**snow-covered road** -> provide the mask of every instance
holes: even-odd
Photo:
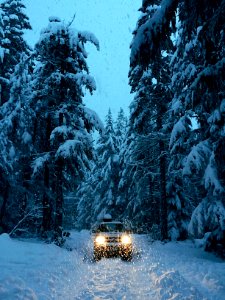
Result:
[[[55,299],[71,300],[76,299],[87,300],[96,299],[121,299],[180,300],[195,300],[206,299],[221,300],[225,299],[225,262],[194,247],[191,242],[175,243],[169,243],[165,245],[159,242],[151,244],[147,236],[134,236],[137,252],[132,262],[123,262],[119,258],[105,259],[95,263],[91,259],[91,242],[89,233],[84,231],[80,233],[72,232],[69,244],[73,251],[68,251],[55,246],[41,243],[37,241],[24,241],[12,240],[6,235],[0,235],[0,300],[30,300],[38,299],[42,300]]]

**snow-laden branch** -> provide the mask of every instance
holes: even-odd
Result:
[[[154,40],[158,40],[163,31],[165,26],[169,23],[170,15],[174,12],[177,5],[178,0],[162,0],[161,4],[152,17],[137,30],[137,33],[132,42],[131,47],[131,55],[130,60],[132,65],[136,58],[137,57],[139,56],[141,49],[142,46],[148,44],[149,48],[149,51],[153,50],[154,46]]]
[[[206,165],[208,161],[211,154],[211,148],[208,141],[201,141],[203,142],[199,142],[195,147],[194,145],[191,151],[188,155],[184,163],[183,174],[184,175],[191,175],[193,170],[193,169],[197,171],[198,172],[203,169]]]
[[[220,76],[225,73],[225,58],[223,58],[214,65],[210,65],[205,68],[199,73],[197,77],[194,81],[190,87],[191,90],[193,90],[197,87],[199,83],[202,79],[202,78],[207,77],[214,77],[214,79],[219,76]]]
[[[79,31],[78,36],[82,42],[87,43],[85,42],[90,42],[96,46],[97,50],[100,50],[100,47],[98,39],[96,38],[94,34],[87,31]]]

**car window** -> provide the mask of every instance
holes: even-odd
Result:
[[[99,232],[122,232],[124,229],[123,224],[117,223],[110,223],[106,224],[100,224],[97,230]]]

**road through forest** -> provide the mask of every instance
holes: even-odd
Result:
[[[225,262],[195,246],[191,241],[163,244],[159,242],[152,243],[147,235],[134,235],[135,253],[133,260],[129,262],[122,261],[118,258],[102,259],[96,263],[92,259],[92,244],[91,235],[86,231],[78,232],[72,231],[67,245],[73,251],[68,251],[51,244],[46,244],[37,240],[11,240],[7,234],[0,235],[0,300],[98,300],[104,299],[109,300],[137,300],[203,300],[223,300],[225,293]]]

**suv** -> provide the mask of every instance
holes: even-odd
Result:
[[[132,259],[132,253],[133,249],[132,240],[131,236],[129,232],[125,230],[123,223],[116,221],[104,221],[95,226],[92,230],[93,235],[94,253],[94,259],[99,260],[103,257],[120,256],[123,260],[127,260],[127,261]]]

